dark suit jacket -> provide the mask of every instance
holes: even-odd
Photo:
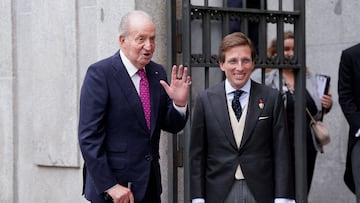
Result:
[[[351,191],[355,193],[355,190],[352,173],[353,173],[351,166],[351,152],[355,144],[359,138],[356,138],[355,135],[357,131],[360,127],[360,43],[354,46],[347,49],[342,52],[339,68],[338,91],[339,99],[339,103],[349,125],[349,133],[346,166],[344,177],[345,182]]]
[[[102,196],[103,192],[118,183],[126,187],[128,182],[132,182],[132,190],[136,202],[142,200],[148,184],[149,176],[152,167],[156,177],[156,186],[159,196],[161,192],[161,185],[159,160],[159,141],[160,131],[164,130],[173,133],[180,131],[185,126],[186,120],[173,106],[172,102],[159,81],[167,78],[166,72],[161,65],[151,62],[145,67],[149,83],[151,99],[151,133],[147,128],[140,98],[122,62],[118,51],[116,54],[92,65],[88,68],[81,91],[80,104],[79,133],[79,143],[86,167],[85,193],[86,198],[94,202],[105,202]]]
[[[272,203],[275,197],[281,197],[294,199],[293,190],[293,179],[290,159],[289,141],[282,99],[278,91],[268,87],[252,82],[249,98],[248,109],[243,136],[239,150],[236,144],[233,133],[227,106],[227,101],[224,82],[221,83],[202,92],[197,97],[194,109],[191,130],[190,152],[191,160],[190,169],[191,185],[190,183],[191,198],[205,198],[206,203],[220,203],[224,201],[235,179],[234,176],[238,164],[240,164],[248,186],[258,203]],[[262,110],[259,106],[259,100],[263,100],[264,106]]]

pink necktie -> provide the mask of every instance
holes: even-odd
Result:
[[[150,100],[149,85],[146,74],[144,70],[145,69],[139,69],[137,73],[140,77],[141,78],[139,88],[140,93],[140,97],[142,104],[148,129],[150,130],[150,121],[151,109]]]

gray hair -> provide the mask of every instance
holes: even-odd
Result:
[[[125,14],[121,19],[119,26],[119,35],[122,36],[127,36],[129,33],[130,22],[131,18],[135,17],[136,16],[143,16],[147,18],[151,21],[152,21],[152,19],[150,15],[144,11],[140,10],[134,10]]]

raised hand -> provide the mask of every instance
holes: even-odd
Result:
[[[172,99],[176,106],[183,107],[186,105],[188,96],[189,94],[189,88],[191,84],[191,78],[188,74],[188,68],[181,65],[180,64],[178,68],[175,64],[172,68],[171,78],[171,82],[169,86],[165,81],[161,80],[160,82],[161,84],[164,88],[170,98]]]

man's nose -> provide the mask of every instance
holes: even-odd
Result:
[[[239,70],[243,70],[245,66],[243,64],[240,60],[235,66],[235,69]]]
[[[150,50],[152,47],[152,42],[148,39],[147,40],[146,39],[144,43],[144,47],[146,50]]]
[[[294,50],[288,50],[286,54],[284,55],[288,57],[293,57],[294,55]]]

